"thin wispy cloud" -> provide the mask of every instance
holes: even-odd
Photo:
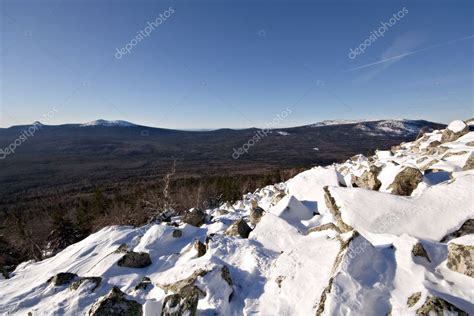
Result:
[[[346,72],[349,72],[362,69],[381,64],[387,64],[391,65],[404,57],[415,54],[421,52],[441,47],[450,45],[457,42],[473,39],[474,35],[470,36],[453,40],[441,43],[420,49],[415,50],[406,52],[401,54],[389,57],[382,58],[381,60],[363,65],[346,70]],[[394,45],[386,51],[389,52],[394,46]],[[386,56],[386,53],[382,54]]]

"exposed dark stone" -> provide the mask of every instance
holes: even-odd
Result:
[[[313,232],[317,232],[327,230],[335,230],[339,235],[341,232],[341,230],[335,224],[330,222],[319,226],[308,229],[307,234],[309,234]]]
[[[186,294],[181,293],[179,294],[174,294],[166,296],[163,302],[161,316],[180,316],[184,315],[191,316],[195,316],[197,311],[197,307],[199,298],[199,294],[194,291],[187,291]]]
[[[430,296],[426,299],[424,304],[416,311],[416,316],[421,316],[442,315],[446,315],[446,311],[457,313],[458,316],[468,316],[468,314],[452,304],[438,297]]]
[[[418,185],[423,179],[423,175],[420,170],[410,167],[406,167],[397,174],[395,178],[393,183],[388,187],[392,189],[392,194],[400,195],[405,196],[409,196],[415,190]]]
[[[442,135],[441,142],[444,143],[454,141],[458,139],[460,137],[468,133],[469,131],[469,126],[465,124],[464,128],[460,131],[459,132],[455,132],[447,128],[444,130]]]
[[[264,210],[258,206],[250,211],[250,223],[255,226],[260,220],[264,213]]]
[[[184,214],[183,217],[183,222],[197,227],[201,226],[205,222],[206,214],[200,210],[198,209],[192,209]]]
[[[206,251],[206,247],[203,243],[198,240],[197,239],[194,243],[194,249],[198,252],[197,257],[201,257],[205,255]]]
[[[78,278],[78,275],[77,275],[73,273],[65,272],[61,272],[63,273],[58,273],[58,274],[52,277],[46,282],[51,283],[55,286],[61,286],[69,283],[74,280]]]
[[[120,245],[115,251],[115,253],[121,253],[125,254],[129,252],[129,248],[127,244],[124,243]]]
[[[457,244],[451,242],[448,246],[448,250],[447,267],[452,270],[466,275],[470,277],[474,278],[474,246]]]
[[[345,233],[350,231],[353,230],[350,226],[343,222],[340,210],[339,210],[334,199],[331,195],[328,186],[326,186],[323,188],[325,192],[325,201],[326,205],[331,212],[335,219],[337,223],[337,225],[342,233]]]
[[[422,257],[426,258],[430,263],[431,261],[425,249],[421,243],[418,243],[414,245],[412,249],[412,255],[416,257]]]
[[[359,177],[354,177],[355,183],[357,187],[378,191],[381,185],[381,183],[378,179],[377,177],[380,172],[383,168],[373,165],[371,165],[369,169],[369,170],[364,171],[364,173]]]
[[[135,268],[143,268],[148,266],[152,264],[151,258],[150,257],[148,253],[142,252],[137,253],[135,252],[128,252],[118,261],[118,265],[122,267]]]
[[[407,306],[410,307],[414,306],[420,299],[421,297],[421,292],[417,292],[408,297],[407,302]]]
[[[137,302],[133,300],[129,300],[125,298],[125,294],[118,287],[113,287],[109,293],[105,296],[98,300],[91,308],[88,315],[95,316],[139,316],[143,315],[142,305]]]
[[[94,287],[90,290],[93,291],[98,287],[100,286],[102,279],[101,277],[82,277],[78,280],[71,284],[70,289],[73,290],[77,290],[82,284],[87,283],[93,283],[94,285]]]
[[[152,284],[150,278],[148,277],[143,277],[139,284],[138,283],[135,287],[135,290],[146,290],[148,286],[150,286]]]
[[[463,223],[463,224],[459,229],[452,233],[444,237],[441,241],[442,242],[446,242],[452,239],[461,237],[466,235],[473,234],[474,234],[474,219],[470,219]]]
[[[173,230],[172,237],[177,238],[183,237],[182,236],[182,231],[178,229],[174,229],[176,230]]]
[[[251,231],[251,229],[248,225],[243,219],[240,219],[236,221],[226,230],[225,234],[231,236],[239,236],[243,238],[248,238],[249,235]]]

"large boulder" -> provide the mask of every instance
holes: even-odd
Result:
[[[61,286],[69,283],[79,278],[77,274],[66,272],[61,272],[50,278],[47,282],[52,284],[55,286]]]
[[[448,126],[443,132],[441,139],[441,143],[451,142],[456,140],[460,137],[468,133],[469,131],[469,126],[465,123],[463,121],[457,120],[452,122],[448,125]]]
[[[422,172],[418,169],[411,167],[406,167],[397,174],[392,184],[387,188],[392,189],[391,193],[396,195],[409,196],[415,190],[419,183],[423,181],[423,176]]]
[[[143,315],[142,305],[137,302],[133,300],[129,300],[125,298],[125,294],[118,287],[113,287],[109,293],[105,296],[98,300],[91,308],[88,315],[95,316],[117,316],[121,315],[134,316],[139,316]]]
[[[455,239],[451,240],[448,245],[448,250],[447,267],[452,270],[466,275],[470,277],[474,278],[474,235],[472,234]]]
[[[206,216],[206,214],[205,213],[198,209],[191,209],[190,211],[186,212],[183,216],[183,222],[191,225],[194,226],[198,227],[204,224]]]
[[[240,219],[236,221],[226,230],[225,234],[229,236],[239,236],[243,238],[248,238],[249,235],[251,231],[251,229],[248,225],[243,219]]]
[[[131,251],[127,253],[118,261],[118,263],[117,264],[122,267],[135,268],[143,268],[148,266],[152,264],[152,262],[149,254],[144,252],[135,252]]]

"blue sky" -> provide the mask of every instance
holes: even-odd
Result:
[[[327,119],[394,118],[426,119],[440,122],[473,117],[473,1],[179,1],[21,1],[3,0],[1,4],[1,70],[0,126],[4,127],[38,121],[49,124],[91,121],[100,118],[126,120],[145,125],[181,129],[263,126],[288,107],[292,112],[278,127],[302,125]],[[116,50],[123,47],[170,7],[173,12],[145,38],[119,59],[115,58]],[[370,35],[402,10],[406,12],[391,26],[387,27],[383,37],[376,37],[362,53],[351,59],[348,53],[368,39]],[[52,108],[58,111],[50,119],[43,118]]]

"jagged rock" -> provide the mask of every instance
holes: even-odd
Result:
[[[418,243],[414,245],[412,249],[412,255],[415,257],[423,257],[429,261],[427,262],[431,262],[431,261],[425,249],[421,243]]]
[[[463,316],[468,316],[468,314],[452,304],[438,297],[428,296],[424,304],[416,311],[416,316],[421,316],[442,315],[446,315],[446,312],[454,312],[458,314],[456,315]]]
[[[125,254],[129,252],[129,248],[127,244],[124,243],[120,245],[115,251],[115,253],[121,253]]]
[[[445,154],[442,158],[442,159],[446,159],[446,158],[459,155],[463,155],[469,153],[466,151],[460,151],[458,152],[450,152]]]
[[[307,234],[314,233],[312,232],[317,232],[327,230],[335,230],[339,235],[341,232],[341,230],[335,224],[330,222],[319,226],[308,229]]]
[[[194,243],[193,248],[198,252],[197,257],[201,257],[205,255],[206,251],[206,247],[203,243],[198,240],[197,239]]]
[[[392,194],[407,196],[411,195],[414,189],[415,190],[418,185],[423,179],[423,175],[420,170],[410,167],[405,167],[402,171],[397,174],[392,184],[387,188],[392,189]]]
[[[471,142],[467,142],[466,145],[472,147],[474,147],[474,141],[469,141]]]
[[[189,224],[193,226],[200,227],[205,222],[206,214],[200,210],[198,209],[192,209],[184,214],[183,218],[183,222]]]
[[[428,146],[428,148],[438,147],[438,146],[442,144],[440,141],[435,140],[435,141],[430,142]]]
[[[108,294],[97,301],[91,308],[88,315],[95,316],[120,316],[124,315],[131,316],[139,316],[143,315],[142,305],[137,302],[133,300],[129,300],[125,298],[125,294],[118,287],[113,287]]]
[[[256,225],[257,225],[264,213],[264,211],[262,208],[258,207],[255,207],[257,208],[251,210],[250,213],[250,223],[255,226]]]
[[[470,219],[463,223],[463,224],[459,229],[448,235],[444,237],[441,241],[442,242],[446,242],[452,239],[461,237],[466,235],[473,234],[474,234],[474,219]]]
[[[226,281],[229,286],[231,287],[233,286],[233,282],[231,277],[230,272],[227,266],[223,266],[221,269],[221,275],[222,279]]]
[[[52,277],[46,282],[51,283],[55,286],[61,286],[69,283],[74,280],[78,278],[78,275],[73,273],[65,272],[61,272],[63,273],[58,273],[58,274]]]
[[[331,212],[334,217],[341,232],[344,233],[353,230],[350,226],[343,222],[340,210],[339,210],[334,199],[330,194],[328,186],[323,187],[323,188],[325,192],[325,201],[326,205]]]
[[[175,294],[169,295],[164,299],[161,314],[161,316],[182,316],[180,315],[194,316],[196,315],[198,302],[199,298],[199,294],[192,291],[188,291],[187,295],[181,294]]]
[[[455,241],[448,244],[448,250],[447,267],[452,270],[466,275],[470,277],[474,278],[474,245],[466,245],[455,243],[458,240],[453,240]]]
[[[408,297],[407,301],[407,305],[408,307],[412,307],[420,300],[421,296],[421,292],[417,292]]]
[[[381,185],[381,183],[377,178],[378,175],[382,169],[383,168],[373,165],[371,165],[369,169],[369,170],[364,171],[364,173],[359,177],[355,177],[355,183],[358,187],[378,191]]]
[[[462,170],[466,171],[469,170],[474,169],[474,154],[471,154],[464,165]]]
[[[70,287],[71,290],[77,290],[82,284],[86,283],[90,283],[94,284],[94,287],[90,290],[93,291],[98,287],[99,287],[102,281],[102,278],[100,277],[82,277],[77,281],[73,282]]]
[[[177,238],[183,237],[182,236],[182,231],[178,229],[174,229],[176,230],[173,230],[172,235],[172,237]]]
[[[464,135],[469,132],[469,126],[465,123],[461,121],[452,121],[448,126],[443,132],[441,140],[441,143],[451,142],[456,140],[460,137]]]
[[[150,257],[148,253],[143,252],[139,252],[139,253],[131,251],[127,253],[118,261],[118,265],[122,267],[135,268],[143,268],[148,266],[152,264],[151,258]]]
[[[285,197],[285,193],[281,192],[279,192],[274,195],[270,204],[270,206],[274,206],[275,205],[281,200]]]
[[[202,277],[206,275],[211,270],[199,269],[195,271],[194,271],[192,275],[184,279],[174,283],[161,285],[159,284],[157,285],[161,288],[167,293],[169,291],[176,293],[179,293],[184,289],[190,286],[192,286],[198,277]],[[199,289],[201,295],[206,295],[203,291]]]
[[[135,287],[135,290],[146,290],[148,286],[150,286],[152,284],[150,278],[148,277],[143,277],[139,284],[138,283]]]
[[[251,229],[248,225],[243,219],[240,219],[236,221],[226,230],[225,234],[229,236],[239,236],[243,238],[248,238],[249,235],[251,231]]]

